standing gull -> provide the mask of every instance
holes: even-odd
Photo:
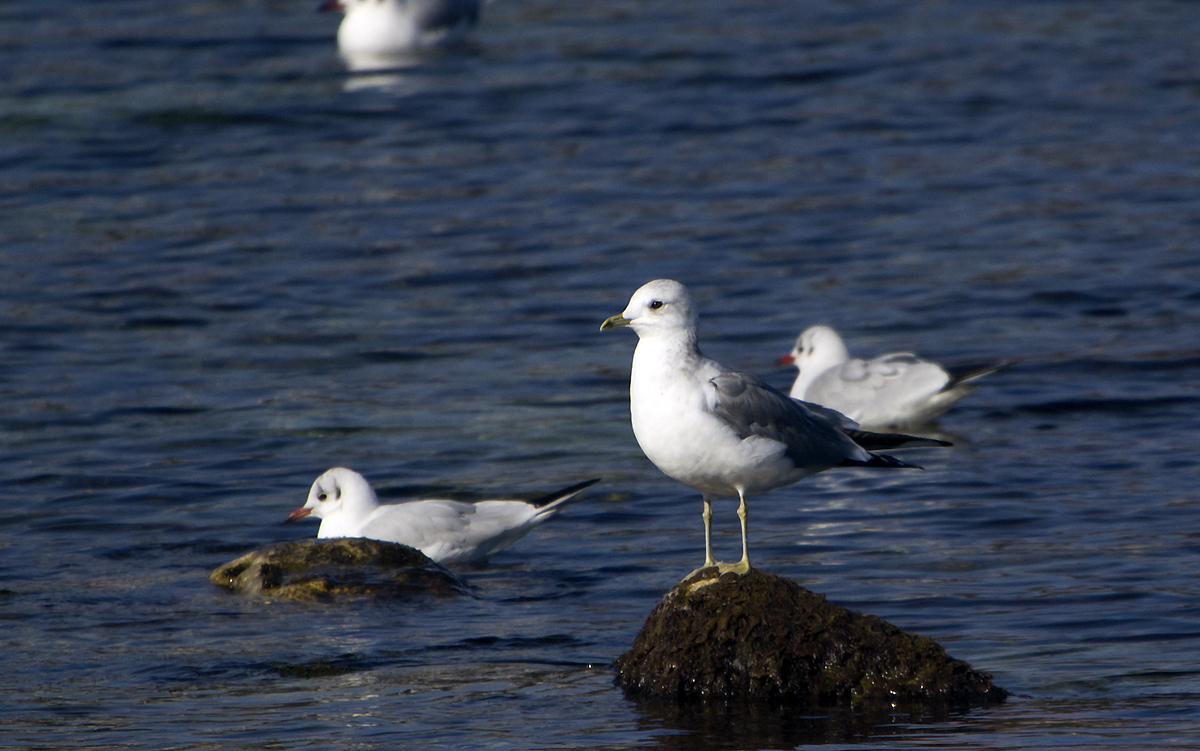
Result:
[[[418,549],[434,561],[445,564],[483,564],[493,554],[507,547],[553,516],[599,479],[591,479],[531,501],[511,500],[489,500],[472,503],[436,499],[381,505],[370,483],[359,473],[342,466],[325,471],[312,485],[306,504],[289,515],[285,521],[291,522],[311,515],[322,519],[317,538],[360,537],[399,543]]]
[[[702,355],[697,344],[697,315],[685,286],[673,280],[654,280],[637,289],[623,313],[604,320],[600,330],[630,326],[639,336],[632,363],[630,394],[631,422],[637,441],[649,459],[664,473],[702,493],[705,534],[705,560],[701,569],[718,565],[721,571],[749,572],[746,497],[796,482],[809,475],[835,467],[915,468],[887,455],[875,454],[870,451],[916,445],[950,445],[942,441],[859,431],[853,423],[839,413],[789,398],[751,375],[730,370]],[[742,558],[737,564],[719,564],[714,560],[711,542],[711,499],[736,494],[742,535]]]
[[[923,360],[908,352],[889,353],[870,360],[851,358],[843,341],[833,328],[819,325],[809,327],[799,336],[791,353],[778,359],[780,364],[793,363],[799,371],[790,393],[792,398],[815,403],[839,411],[862,425],[880,428],[914,427],[927,424],[973,391],[971,381],[998,369],[999,365],[966,368],[953,373],[934,363]]]

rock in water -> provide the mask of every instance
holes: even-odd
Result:
[[[992,683],[991,677],[950,656],[934,640],[909,633],[874,616],[861,614],[842,608],[784,578],[755,569],[741,577],[730,573],[717,579],[715,566],[674,587],[654,608],[630,650],[616,660],[619,684],[631,695],[685,702],[711,700],[744,700],[814,707],[851,707],[868,710],[896,706],[939,708],[978,706],[1002,702],[1008,693]]]
[[[368,596],[384,598],[406,598],[422,595],[446,596],[466,593],[466,588],[454,576],[416,549],[401,544],[362,538],[310,538],[276,545],[249,553],[214,570],[209,577],[214,584],[243,594],[268,596],[272,598],[311,601],[329,601],[339,597]]]

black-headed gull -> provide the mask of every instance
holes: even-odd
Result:
[[[322,520],[317,538],[360,537],[400,543],[420,550],[432,560],[445,564],[478,564],[510,545],[553,516],[585,489],[598,482],[598,478],[585,481],[532,501],[512,500],[489,500],[471,503],[436,499],[381,505],[371,485],[360,473],[338,466],[326,471],[312,485],[306,504],[289,515],[285,521],[290,522],[312,515]]]
[[[842,338],[829,326],[810,326],[798,337],[791,353],[778,359],[780,364],[793,363],[799,372],[790,392],[792,398],[814,403],[836,410],[862,425],[877,428],[909,428],[927,424],[939,416],[975,389],[969,382],[998,369],[999,365],[975,367],[952,373],[937,364],[923,360],[908,352],[889,353],[870,360],[851,358]]]
[[[320,6],[321,11],[340,11],[345,14],[337,33],[339,53],[358,68],[387,66],[389,59],[419,49],[449,44],[462,38],[479,19],[480,0],[329,0]]]
[[[722,570],[745,574],[749,569],[746,496],[794,483],[809,475],[835,467],[911,468],[915,466],[870,451],[912,445],[950,445],[941,441],[859,431],[847,419],[833,411],[793,400],[751,375],[733,371],[702,355],[697,344],[697,315],[685,286],[674,280],[649,281],[634,293],[623,313],[604,320],[600,330],[629,325],[640,337],[633,356],[630,389],[630,412],[635,437],[648,458],[667,475],[702,493],[705,534],[705,561],[701,569],[716,565]],[[743,559],[737,564],[716,564],[711,543],[711,501],[715,496],[739,496]]]

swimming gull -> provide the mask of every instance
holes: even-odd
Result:
[[[875,450],[921,445],[950,445],[943,441],[858,431],[854,423],[835,411],[793,400],[751,375],[733,371],[702,355],[697,344],[697,315],[687,289],[677,281],[662,279],[649,282],[635,292],[624,311],[603,321],[601,330],[630,326],[639,337],[633,356],[630,389],[630,407],[633,432],[644,453],[662,472],[702,493],[706,559],[700,570],[716,565],[722,570],[744,574],[750,569],[747,538],[747,496],[794,483],[809,475],[835,467],[916,468]],[[711,499],[726,495],[738,496],[742,538],[742,560],[735,564],[718,564],[713,557],[711,539]]]
[[[793,363],[799,372],[789,394],[794,398],[816,403],[841,412],[862,425],[878,428],[903,428],[927,424],[973,391],[973,380],[999,369],[1000,365],[971,366],[952,373],[937,364],[923,360],[908,352],[889,353],[870,360],[851,358],[843,341],[835,330],[827,326],[810,326],[799,336],[791,353],[778,359],[780,364]]]
[[[458,41],[477,22],[480,11],[480,0],[329,0],[320,6],[321,11],[340,11],[345,14],[337,33],[339,52],[357,69],[387,66],[396,57],[414,50],[445,45]]]
[[[360,537],[400,543],[420,550],[432,560],[445,564],[483,564],[493,554],[507,547],[575,501],[581,491],[600,481],[596,477],[531,501],[513,500],[488,500],[472,503],[436,499],[381,505],[370,483],[359,473],[342,466],[325,471],[312,485],[306,504],[289,515],[285,521],[291,522],[311,515],[322,519],[317,538]]]

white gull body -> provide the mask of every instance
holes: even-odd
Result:
[[[382,505],[368,481],[360,473],[338,466],[323,473],[312,485],[306,504],[289,515],[288,522],[312,515],[322,520],[317,538],[360,537],[400,543],[420,550],[432,560],[445,564],[476,564],[485,562],[493,554],[507,547],[556,514],[583,490],[600,480],[592,479],[532,501],[510,500],[490,500],[471,503],[437,499]]]
[[[889,353],[870,360],[851,358],[843,340],[833,328],[818,325],[807,328],[798,338],[790,354],[780,358],[779,363],[794,363],[799,372],[790,392],[792,398],[822,405],[842,413],[864,426],[876,428],[909,428],[929,423],[973,391],[971,381],[996,370],[998,366],[980,367],[953,374],[937,364],[923,360],[908,352]]]
[[[340,11],[345,14],[337,32],[338,50],[354,69],[385,67],[396,63],[396,59],[416,50],[449,44],[461,39],[478,20],[480,9],[480,0],[330,0],[321,5],[321,11]]]
[[[623,313],[605,320],[602,330],[620,326],[631,326],[639,337],[633,358],[630,389],[631,422],[637,441],[648,458],[664,473],[703,494],[705,532],[705,561],[702,568],[718,565],[723,569],[744,573],[750,569],[746,536],[747,496],[794,483],[809,475],[840,465],[895,468],[914,466],[868,450],[909,445],[949,445],[939,441],[863,432],[837,412],[791,399],[750,375],[732,371],[703,356],[697,345],[697,315],[685,286],[673,280],[654,280],[635,292]],[[733,565],[715,563],[711,546],[711,499],[720,496],[738,496],[742,533],[742,561]]]

